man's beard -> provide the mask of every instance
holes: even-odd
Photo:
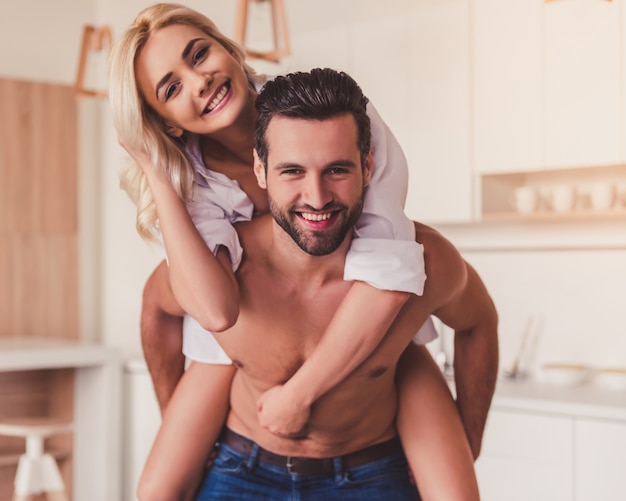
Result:
[[[277,223],[293,240],[303,251],[313,256],[322,256],[330,254],[336,250],[345,239],[346,235],[352,231],[362,212],[364,197],[364,192],[351,208],[341,205],[333,205],[331,209],[324,208],[321,212],[339,211],[338,220],[331,229],[316,231],[303,229],[297,223],[298,219],[292,210],[284,211],[275,203],[268,193],[270,212]]]

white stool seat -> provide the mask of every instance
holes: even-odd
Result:
[[[14,486],[14,501],[28,501],[34,494],[46,493],[49,501],[67,501],[67,496],[60,472],[54,458],[49,454],[44,452],[44,439],[49,436],[71,432],[73,427],[72,423],[45,418],[24,418],[22,419],[8,419],[0,420],[0,435],[16,437],[22,437],[26,439],[26,452],[20,456]]]

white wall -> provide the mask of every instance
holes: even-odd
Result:
[[[603,364],[626,364],[625,329],[620,312],[625,304],[622,284],[626,282],[626,254],[624,250],[570,251],[473,251],[464,253],[483,275],[500,310],[503,364],[509,363],[528,315],[533,314],[543,327],[537,360],[555,359]],[[313,2],[286,0],[294,55],[280,70],[327,66],[347,70],[357,79],[407,149],[411,148],[411,117],[405,104],[412,98],[407,76],[411,62],[403,48],[410,36],[411,16],[416,7],[446,4],[447,0],[388,0],[382,3],[372,0],[320,0]],[[138,325],[142,287],[149,273],[160,258],[160,252],[141,241],[134,231],[134,209],[118,185],[118,174],[126,159],[117,144],[106,103],[93,101],[84,105],[82,152],[86,203],[97,208],[88,218],[98,229],[92,234],[91,271],[93,289],[86,295],[94,298],[85,325],[89,327],[86,337],[99,337],[108,344],[118,346],[128,358],[140,354]],[[139,9],[153,2],[134,0],[23,0],[5,5],[0,20],[0,75],[72,83],[75,75],[82,25],[86,23],[110,24],[114,37],[133,20]],[[227,34],[232,33],[236,2],[186,0],[187,4],[208,14]],[[534,229],[530,226],[519,231],[531,233]],[[455,231],[446,234],[455,242]],[[90,130],[100,138],[87,137]]]

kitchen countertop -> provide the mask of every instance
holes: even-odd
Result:
[[[590,383],[572,387],[553,384],[530,379],[520,379],[516,380],[500,379],[498,381],[492,405],[493,409],[537,412],[578,417],[619,420],[626,421],[626,391],[618,391],[606,389]]]
[[[0,339],[0,371],[12,371],[46,369],[73,367],[74,368],[94,366],[117,360],[117,353],[114,349],[99,344],[81,341],[44,338],[24,337],[9,337]]]

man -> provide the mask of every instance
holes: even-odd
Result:
[[[442,499],[478,499],[470,452],[460,420],[443,382],[423,347],[407,347],[416,331],[432,313],[456,329],[472,335],[481,331],[495,333],[497,319],[492,302],[476,274],[445,239],[429,228],[417,224],[417,240],[424,245],[428,282],[423,296],[410,298],[373,354],[348,377],[314,403],[306,426],[297,436],[276,436],[260,425],[257,418],[257,400],[268,389],[287,381],[314,349],[350,285],[342,279],[345,257],[350,244],[352,226],[359,216],[371,170],[368,129],[359,128],[356,115],[365,116],[365,101],[356,83],[346,75],[328,70],[315,70],[308,74],[293,74],[268,83],[258,99],[259,118],[256,141],[255,170],[260,186],[268,190],[271,213],[237,226],[245,257],[237,273],[240,292],[240,315],[234,327],[215,336],[237,368],[232,384],[230,407],[217,458],[202,486],[198,499],[279,499],[291,496],[314,499],[420,499],[408,476],[405,459],[396,436],[396,416],[410,438],[404,442],[422,496],[438,496]],[[160,455],[171,463],[200,463],[210,443],[204,443],[202,383],[205,372],[203,364],[194,363],[185,375],[168,409],[152,455]],[[191,433],[195,440],[186,445],[184,459],[177,452],[184,433]],[[399,362],[401,396],[399,409],[395,375]],[[419,438],[418,448],[409,442]]]

